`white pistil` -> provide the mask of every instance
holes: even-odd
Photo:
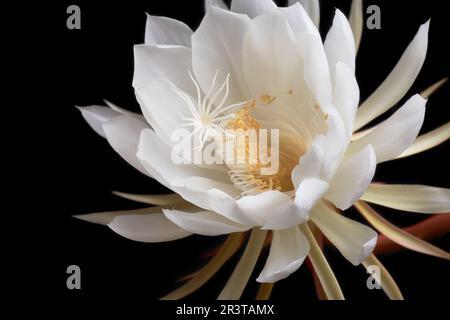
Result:
[[[224,134],[227,122],[236,116],[232,113],[228,113],[237,108],[247,103],[247,101],[229,105],[224,105],[229,95],[229,84],[230,74],[228,74],[220,87],[214,92],[216,88],[216,83],[219,70],[217,70],[214,76],[210,87],[203,99],[200,87],[190,71],[188,71],[190,77],[195,86],[197,94],[197,100],[195,103],[191,97],[174,86],[171,86],[172,89],[187,105],[191,114],[190,117],[179,115],[186,123],[182,125],[185,127],[193,127],[194,129],[188,138],[199,133],[200,149],[212,137],[216,135]],[[223,95],[219,103],[216,102],[221,94]]]

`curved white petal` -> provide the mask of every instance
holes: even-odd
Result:
[[[328,184],[322,181],[315,179],[306,179],[293,200],[288,195],[276,190],[272,190],[254,195],[249,195],[236,199],[238,193],[229,186],[199,177],[192,177],[184,180],[180,179],[180,183],[175,182],[173,188],[182,196],[187,200],[203,208],[216,212],[230,220],[240,224],[251,226],[260,226],[264,229],[268,229],[277,230],[291,227],[307,221],[309,217],[309,211],[327,190]]]
[[[216,72],[219,71],[219,75],[217,79],[217,83],[221,83],[229,72],[230,76],[230,92],[228,100],[229,103],[236,103],[247,98],[246,88],[242,70],[242,52],[243,38],[248,26],[250,20],[247,16],[235,13],[212,6],[207,12],[202,22],[199,27],[194,33],[192,37],[192,63],[195,76],[201,87],[204,92],[208,92]]]
[[[160,242],[173,240],[183,238],[191,234],[175,225],[166,218],[162,212],[162,208],[158,206],[131,210],[114,211],[94,213],[74,216],[76,218],[89,222],[103,225],[107,225],[115,232],[129,239],[144,242]]]
[[[297,84],[301,82],[303,76],[301,73],[303,62],[299,53],[293,33],[286,16],[278,11],[274,11],[257,17],[250,24],[244,38],[243,58],[244,62],[244,75],[252,96],[257,97],[264,93],[271,94],[277,96],[282,92],[287,92],[290,90],[297,91]]]
[[[428,39],[429,21],[420,27],[415,37],[406,49],[399,61],[389,75],[377,89],[362,104],[358,110],[356,117],[354,131],[359,129],[383,113],[398,102],[407,92],[415,80],[424,62],[427,50]]]
[[[300,160],[301,164],[297,165],[293,170],[291,176],[293,183],[296,188],[304,179],[309,178],[316,177],[320,177],[321,174],[322,162],[325,155],[325,151],[319,143],[316,143],[311,145],[307,153],[302,156]]]
[[[313,22],[318,28],[320,21],[320,10],[319,1],[317,0],[288,0],[288,4],[289,6],[293,5],[299,1],[308,14]]]
[[[145,34],[145,44],[166,45],[178,45],[187,47],[191,47],[191,40],[192,30],[184,23],[175,19],[159,16],[153,16],[147,14],[147,18]]]
[[[291,198],[283,193],[275,190],[268,191],[255,195],[249,195],[236,199],[218,188],[206,191],[210,200],[210,209],[217,212],[234,221],[244,224],[256,226],[262,226],[263,229],[284,229],[307,221],[310,213],[304,210],[299,204],[291,200]]]
[[[354,74],[355,68],[355,44],[351,28],[347,19],[342,12],[337,9],[336,10],[332,26],[327,34],[324,46],[330,68],[331,79],[336,85],[337,81],[335,78],[335,67],[338,62],[342,62],[349,68],[351,73]]]
[[[252,196],[245,196],[235,201],[238,209],[243,211],[244,214],[258,223],[264,229],[278,230],[291,227],[307,221],[309,217],[309,211],[325,192],[329,185],[317,179],[305,179],[297,190],[294,201],[283,193],[274,190],[265,192]]]
[[[310,178],[315,178],[327,182],[331,180],[339,166],[348,142],[345,138],[345,127],[341,118],[336,109],[329,109],[327,122],[328,130],[325,135],[317,135],[314,140],[308,151],[300,158],[299,163],[293,170],[291,176],[293,183],[296,187],[301,183],[303,179]]]
[[[192,117],[192,115],[187,104],[174,90],[179,90],[175,85],[167,81],[158,79],[154,79],[153,81],[136,89],[136,95],[140,103],[144,115],[147,120],[161,139],[169,146],[181,141],[171,141],[175,139],[174,133],[181,128],[187,122],[181,117]]]
[[[192,164],[177,164],[172,161],[171,154],[171,148],[161,140],[153,130],[148,129],[142,131],[140,136],[137,154],[137,158],[141,161],[142,165],[161,183],[173,190],[175,185],[180,186],[183,184],[185,179],[192,177],[202,177],[212,179],[218,183],[226,181],[229,181],[228,174],[199,167]]]
[[[117,215],[108,225],[112,230],[122,236],[131,240],[142,242],[162,242],[180,239],[191,235],[191,233],[182,229],[165,217],[164,213],[150,213],[152,214],[136,215],[132,214],[126,215]]]
[[[147,84],[156,79],[160,79],[169,80],[174,83],[177,87],[186,92],[190,93],[194,92],[193,84],[189,76],[188,72],[192,67],[192,49],[181,46],[168,46],[146,45],[136,45],[134,48],[134,67],[133,86],[135,89]]]
[[[128,110],[120,107],[109,101],[105,99],[103,100],[108,107],[117,112],[121,114],[133,116],[142,118],[142,115]]]
[[[103,123],[104,123],[122,114],[112,109],[111,108],[97,105],[90,105],[92,106],[81,107],[77,107],[85,120],[91,127],[96,133],[105,138],[105,134],[102,127]]]
[[[335,75],[335,81],[333,89],[333,102],[340,114],[345,126],[347,140],[351,138],[353,130],[354,121],[359,101],[359,87],[354,74],[344,63],[338,62],[335,67],[336,68]]]
[[[273,10],[277,9],[277,7],[273,0],[232,0],[230,10],[233,12],[244,14],[248,15],[252,19],[258,16]]]
[[[224,0],[205,0],[204,3],[205,12],[212,6],[216,6],[222,9],[228,10],[228,6],[222,1]]]
[[[264,121],[269,125],[278,129],[282,126],[288,127],[306,139],[315,135],[319,128],[324,127],[323,115],[314,108],[310,91],[303,78],[303,59],[296,39],[286,15],[295,9],[286,8],[285,13],[276,10],[262,15],[252,20],[244,38],[243,63],[245,78],[252,97],[259,97],[265,93],[276,98],[269,106],[260,106],[254,111],[257,119]]]
[[[213,236],[245,231],[251,228],[251,226],[247,226],[236,223],[228,219],[223,216],[211,211],[187,212],[176,210],[162,209],[166,217],[181,228],[190,232],[197,234],[209,236]]]
[[[307,47],[304,60],[304,78],[319,105],[322,109],[330,105],[332,101],[332,85],[330,75],[328,62],[323,45],[320,39],[315,36],[316,35],[311,34],[304,39],[304,43],[307,43]]]
[[[303,211],[309,213],[309,212],[321,198],[325,194],[329,188],[329,184],[327,182],[317,179],[308,178],[303,180],[298,186],[296,191],[295,202],[299,208]]]
[[[126,215],[133,214],[131,215],[145,214],[162,213],[162,209],[158,206],[153,206],[155,207],[150,207],[146,208],[129,210],[111,211],[100,212],[85,214],[78,215],[74,215],[73,217],[87,222],[103,225],[108,225],[116,216],[121,215]]]
[[[446,213],[450,212],[450,189],[421,185],[400,185],[378,184],[371,184],[361,198],[362,200],[384,206],[405,211],[425,213]]]
[[[397,158],[401,158],[416,154],[430,149],[435,147],[449,139],[450,139],[450,122],[449,122],[431,131],[419,136],[405,151],[400,154]]]
[[[356,51],[358,51],[361,40],[364,25],[364,21],[363,10],[362,0],[353,0],[352,3],[350,12],[349,16],[349,20],[354,38]]]
[[[125,160],[135,168],[144,174],[149,175],[140,162],[136,155],[141,131],[149,128],[148,124],[136,117],[125,115],[120,115],[105,123],[102,126],[106,139],[113,149]]]
[[[307,33],[314,34],[318,37],[320,37],[317,27],[316,27],[306,11],[298,1],[297,1],[288,7],[283,8],[279,8],[279,11],[283,13],[287,18],[294,33],[295,37],[300,41],[303,34]]]
[[[347,218],[339,214],[321,202],[313,209],[311,218],[316,225],[341,253],[346,259],[354,265],[358,265],[363,261],[372,253],[377,241],[377,233],[370,228],[360,223]]]
[[[219,213],[231,220],[235,222],[247,225],[255,225],[252,221],[243,214],[241,210],[236,210],[235,203],[235,198],[240,194],[230,183],[229,177],[226,173],[199,167],[189,164],[176,164],[171,161],[170,147],[163,142],[152,130],[144,130],[141,135],[137,156],[140,160],[142,164],[159,182],[180,195],[186,200],[206,210],[211,210]]]
[[[377,126],[370,132],[359,139],[352,142],[347,152],[348,156],[354,154],[365,147],[366,145],[371,144],[375,151],[378,163],[393,159],[400,154],[413,143],[419,132],[424,120],[425,106],[427,100],[423,99],[420,95],[416,94],[407,101],[402,107],[386,120]]]
[[[259,276],[256,280],[263,283],[273,283],[285,278],[297,270],[301,266],[309,251],[309,243],[303,233],[296,227],[288,229],[274,231],[270,249],[270,252],[265,265]]]
[[[344,210],[350,207],[353,203],[357,201],[366,190],[373,178],[376,166],[376,157],[372,146],[369,145],[352,157],[343,161],[330,184],[329,190],[324,197],[332,202],[337,208]]]

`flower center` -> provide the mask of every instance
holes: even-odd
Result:
[[[298,160],[300,156],[304,151],[305,147],[298,143],[299,139],[295,139],[297,143],[290,141],[284,136],[276,147],[280,147],[281,150],[279,159],[275,159],[279,164],[278,170],[273,174],[263,174],[262,169],[270,165],[263,164],[259,156],[259,150],[255,150],[257,154],[256,163],[251,161],[250,146],[249,136],[245,136],[245,143],[236,145],[234,150],[237,155],[245,159],[245,163],[229,165],[230,169],[229,173],[231,180],[238,189],[242,191],[242,196],[255,194],[270,190],[277,190],[287,192],[294,189],[290,175],[294,167],[298,164]],[[256,108],[256,99],[244,105],[240,110],[234,113],[235,117],[227,122],[227,129],[248,131],[252,130],[256,133],[255,136],[259,137],[259,132],[261,129],[261,125],[254,117],[251,110]],[[260,99],[261,103],[268,104],[274,101],[275,97],[263,94]],[[268,156],[273,159],[272,146],[262,146],[257,142],[257,148],[267,147]]]
[[[268,106],[276,100],[276,96],[263,93],[256,99],[229,105],[225,105],[229,92],[229,73],[220,87],[216,90],[218,71],[216,71],[209,89],[203,98],[198,84],[189,71],[189,75],[195,86],[197,93],[197,98],[195,102],[190,96],[175,87],[171,88],[186,102],[190,112],[190,116],[180,116],[187,122],[183,125],[193,127],[190,136],[198,136],[200,145],[196,148],[202,149],[207,141],[218,136],[227,137],[228,130],[243,132],[244,143],[233,144],[233,155],[245,161],[237,163],[227,163],[229,176],[236,188],[242,191],[241,196],[255,194],[270,190],[277,190],[288,193],[294,190],[291,178],[291,172],[298,163],[298,159],[306,151],[306,144],[303,138],[291,133],[280,131],[276,145],[272,146],[268,138],[261,146],[260,132],[263,128],[251,112],[258,104]],[[271,166],[267,161],[262,161],[260,157],[260,148],[264,148],[265,155],[273,161],[277,161],[277,170],[269,174],[264,170]],[[257,137],[256,150],[251,149],[249,130]],[[293,94],[290,90],[287,94]],[[274,108],[280,106],[269,106]]]

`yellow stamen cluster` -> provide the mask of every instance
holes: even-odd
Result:
[[[281,169],[276,175],[260,175],[261,170],[264,166],[261,162],[258,155],[257,163],[250,163],[250,148],[249,137],[246,135],[244,146],[237,144],[234,150],[237,156],[245,159],[245,164],[238,164],[230,165],[230,169],[229,173],[232,181],[238,189],[242,190],[242,195],[254,194],[270,190],[282,190],[280,175]],[[235,117],[227,122],[227,129],[248,131],[249,130],[253,130],[258,135],[261,126],[252,114],[251,109],[256,107],[256,101],[252,100],[246,104],[243,108],[235,113]],[[270,148],[268,145],[267,150],[270,155]],[[267,101],[274,100],[271,96]]]

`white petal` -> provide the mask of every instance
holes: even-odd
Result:
[[[96,133],[105,138],[105,135],[102,127],[103,123],[104,123],[122,114],[107,107],[96,105],[91,105],[93,106],[78,107],[83,117],[86,121]]]
[[[278,11],[274,11],[260,16],[252,20],[244,38],[243,58],[244,62],[244,75],[252,97],[259,97],[263,94],[268,94],[276,98],[271,105],[255,109],[255,118],[265,121],[270,125],[278,129],[283,125],[288,127],[299,135],[306,138],[316,135],[319,126],[325,127],[325,122],[322,115],[314,108],[310,91],[303,78],[303,60],[297,42],[286,15]],[[289,12],[296,10],[288,8]]]
[[[232,0],[231,7],[230,11],[234,12],[248,15],[252,19],[258,16],[273,10],[277,9],[277,7],[273,0]]]
[[[137,154],[137,158],[141,161],[142,165],[161,183],[173,190],[175,185],[180,186],[185,182],[184,180],[191,177],[200,177],[224,180],[227,175],[226,173],[220,173],[214,170],[210,170],[190,164],[175,164],[171,158],[171,148],[160,139],[153,130],[148,129],[142,131],[140,136]]]
[[[300,211],[309,212],[327,191],[329,188],[329,184],[326,182],[319,179],[304,179],[297,188],[295,201],[298,206],[302,210]]]
[[[301,202],[299,198],[295,203],[286,194],[273,190],[254,195],[243,197],[236,201],[237,207],[248,217],[249,217],[258,223],[264,229],[270,229],[275,230],[288,228],[304,222],[309,218],[308,202],[312,197],[305,196]]]
[[[188,164],[176,164],[172,162],[170,155],[170,147],[163,142],[152,130],[144,130],[142,133],[137,156],[141,161],[143,165],[159,182],[180,195],[186,200],[206,210],[211,210],[219,213],[231,220],[238,223],[253,225],[251,220],[245,217],[240,210],[235,210],[235,197],[240,193],[230,183],[228,174]],[[227,206],[228,201],[232,204]]]
[[[230,220],[240,224],[254,226],[258,225],[253,220],[246,216],[244,212],[238,208],[236,201],[236,197],[241,193],[237,190],[232,190],[232,186],[221,184],[204,178],[195,177],[184,180],[183,188],[180,192],[185,198],[201,207],[218,213]]]
[[[149,214],[162,213],[162,208],[159,206],[154,206],[138,209],[127,210],[109,211],[92,213],[79,215],[74,215],[73,217],[78,219],[92,223],[103,225],[108,225],[116,216],[129,215],[142,215]]]
[[[427,50],[428,38],[429,21],[422,25],[414,38],[405,51],[395,67],[384,81],[359,108],[356,117],[354,131],[359,129],[372,120],[383,113],[398,102],[407,92],[415,80],[424,62]]]
[[[228,10],[226,9],[228,9],[227,5],[222,1],[224,0],[206,0],[204,1],[205,13],[209,8],[211,6],[216,6],[222,9]]]
[[[292,172],[291,178],[295,187],[297,187],[305,178],[320,177],[321,173],[323,159],[325,155],[325,151],[319,143],[313,143],[310,147],[306,154],[300,158],[300,164],[295,167]]]
[[[125,160],[134,167],[144,174],[149,175],[136,156],[141,131],[144,129],[148,129],[150,127],[145,122],[135,117],[126,115],[121,115],[103,124],[102,128],[109,143],[114,150]]]
[[[157,78],[171,81],[182,90],[189,93],[193,92],[193,85],[188,73],[192,66],[192,54],[190,48],[179,46],[171,46],[141,45],[136,45],[134,48],[134,61],[135,65],[134,70],[133,87],[138,88],[152,81]]]
[[[280,191],[274,190],[267,191],[256,195],[249,195],[242,197],[237,200],[228,194],[218,189],[208,190],[207,193],[210,200],[210,209],[219,213],[231,220],[244,224],[260,226],[264,229],[276,230],[289,228],[295,226],[308,220],[309,216],[309,210],[321,197],[326,191],[328,184],[314,179],[304,181],[304,187],[298,193],[294,201],[288,196]]]
[[[354,38],[356,51],[359,51],[358,50],[361,40],[362,33],[364,25],[364,20],[363,11],[362,0],[353,0],[352,2],[351,9],[349,17],[349,20]]]
[[[409,147],[417,136],[423,123],[424,117],[426,100],[417,94],[412,97],[397,111],[393,115],[383,122],[375,127],[372,131],[359,139],[352,142],[347,152],[350,155],[354,154],[365,147],[366,145],[371,144],[375,151],[378,163],[393,159]]]
[[[310,178],[315,178],[327,182],[331,180],[339,166],[344,152],[348,144],[345,138],[345,127],[341,118],[337,111],[333,108],[328,110],[328,120],[327,118],[328,132],[324,135],[317,135],[308,151],[300,158],[299,163],[293,170],[292,175],[292,181],[296,187],[300,184],[303,179]]]
[[[192,30],[184,23],[180,21],[170,18],[166,17],[156,16],[147,15],[147,18],[145,34],[145,44],[166,45],[178,45],[187,47],[191,47],[191,40]]]
[[[366,190],[373,178],[376,166],[376,158],[375,153],[372,147],[369,145],[352,157],[343,161],[340,166],[330,185],[330,189],[324,197],[329,200],[340,209],[344,210],[348,208],[356,201],[357,201]]]
[[[251,228],[251,226],[247,226],[236,223],[214,212],[209,211],[187,212],[176,210],[162,209],[167,218],[184,230],[197,234],[213,236],[245,231]]]
[[[324,44],[325,50],[330,68],[331,80],[336,84],[335,75],[335,67],[338,62],[342,62],[349,68],[351,73],[354,74],[355,68],[355,44],[350,25],[343,13],[336,9],[336,11],[332,25],[326,37]]]
[[[290,6],[298,2],[300,2],[303,7],[306,11],[316,26],[318,27],[320,22],[320,10],[319,1],[317,0],[288,0],[288,5]]]
[[[132,215],[145,214],[162,213],[162,208],[158,206],[153,206],[155,207],[150,207],[146,208],[129,210],[111,211],[100,212],[78,215],[74,215],[73,217],[78,219],[92,223],[103,225],[108,225],[116,216],[123,215]]]
[[[125,109],[120,107],[105,99],[104,100],[105,104],[110,108],[115,111],[121,114],[133,116],[142,118],[142,115]]]
[[[297,227],[293,227],[293,228],[275,231],[273,232],[273,236],[271,244],[270,252],[265,265],[257,280],[258,282],[267,283],[273,283],[285,278],[297,270],[301,266],[309,251],[309,244],[305,236]]]
[[[287,18],[294,33],[297,39],[300,41],[302,34],[307,33],[315,34],[316,36],[320,38],[320,35],[317,28],[311,19],[308,14],[302,6],[297,0],[295,3],[288,7],[283,8],[279,8],[279,11],[283,13]]]
[[[280,7],[278,11],[284,14],[288,20],[293,33],[297,41],[297,44],[300,50],[302,58],[305,59],[310,47],[310,42],[313,41],[312,39],[318,43],[322,43],[322,39],[319,31],[311,19],[308,14],[299,2],[297,2],[289,7],[281,8]]]
[[[263,93],[271,94],[277,96],[282,92],[287,92],[290,90],[297,91],[297,84],[303,81],[301,72],[303,63],[296,44],[295,38],[285,15],[276,11],[255,18],[251,23],[244,38],[244,47],[243,51],[244,63],[244,70],[245,78],[251,91],[252,96],[258,97]]]
[[[405,211],[425,213],[446,213],[450,212],[450,189],[441,188],[422,185],[399,185],[377,184],[371,184],[367,190],[361,198],[363,200],[388,207]]]
[[[247,99],[247,92],[242,70],[242,52],[243,38],[248,26],[250,20],[247,16],[230,12],[213,6],[207,12],[200,26],[194,33],[192,37],[192,61],[194,73],[203,91],[207,92],[210,87],[216,71],[219,70],[219,75],[216,83],[219,83],[225,79],[226,74],[230,73],[230,92],[228,102],[235,103]]]
[[[165,80],[155,79],[154,80],[145,85],[138,88],[135,91],[141,106],[142,111],[146,119],[154,129],[158,135],[167,145],[172,145],[178,142],[172,140],[175,131],[181,129],[186,122],[182,117],[192,117],[187,104],[179,95],[174,92],[174,85]]]
[[[332,86],[327,58],[321,40],[314,35],[310,35],[309,38],[305,38],[305,43],[308,43],[307,50],[305,54],[304,65],[304,78],[319,105],[323,108],[330,105],[332,100]]]
[[[335,67],[336,67],[335,77],[336,77],[333,90],[333,102],[340,114],[346,129],[346,138],[350,140],[353,130],[354,120],[359,101],[359,88],[354,74],[343,62],[338,62]]]
[[[377,241],[377,233],[370,228],[362,224],[347,218],[337,213],[322,202],[321,201],[313,210],[311,217],[313,221],[330,241],[341,253],[346,259],[354,265],[358,265],[363,261],[372,253]]]
[[[112,230],[121,235],[132,240],[147,242],[157,242],[168,241],[183,238],[191,234],[180,228],[171,222],[163,215],[161,206],[153,207],[131,210],[104,212],[81,215],[73,216],[76,218],[90,222],[109,226]]]
[[[189,236],[191,233],[180,228],[165,217],[164,213],[150,213],[152,214],[138,215],[120,215],[115,217],[108,225],[112,230],[122,236],[131,240],[142,242],[161,242],[170,241],[183,238]]]

